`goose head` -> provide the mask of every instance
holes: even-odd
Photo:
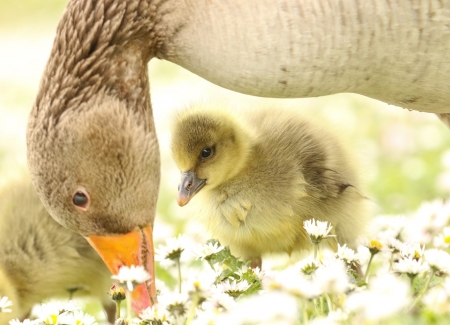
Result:
[[[241,125],[238,117],[231,115],[224,110],[207,109],[201,106],[186,110],[177,116],[173,125],[171,145],[174,159],[181,173],[181,179],[177,201],[180,206],[184,206],[202,189],[211,190],[226,183],[238,174],[244,167],[248,157],[252,142],[250,132]]]
[[[134,113],[126,109],[119,101],[110,99],[106,95],[101,102],[89,103],[80,106],[78,110],[66,112],[53,124],[44,126],[45,122],[38,118],[30,122],[28,141],[29,166],[36,189],[48,211],[62,225],[85,236],[98,251],[113,273],[117,273],[122,265],[140,265],[152,262],[152,232],[159,186],[159,152],[156,137]],[[149,271],[153,271],[153,265],[146,265]]]
[[[67,228],[87,236],[98,234],[113,234],[131,232],[137,226],[142,227],[152,223],[155,212],[155,200],[158,190],[158,178],[155,172],[158,168],[159,160],[158,145],[154,133],[148,131],[138,117],[124,107],[117,101],[105,97],[101,103],[81,105],[80,109],[63,114],[56,123],[51,126],[40,128],[41,124],[32,124],[29,135],[29,164],[36,187],[46,207],[58,222]],[[89,105],[89,109],[84,110],[83,106]]]

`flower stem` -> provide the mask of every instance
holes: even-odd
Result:
[[[389,265],[389,271],[392,271],[393,269],[393,263],[394,257],[394,253],[391,253],[390,259],[389,262],[390,267]]]
[[[422,298],[429,288],[431,281],[434,275],[434,270],[432,269],[423,289],[420,293],[416,298],[411,306],[408,310],[408,312],[412,310]]]
[[[132,309],[131,307],[132,303],[131,294],[132,292],[128,290],[126,290],[126,294],[127,308],[127,319],[129,324],[131,324],[132,320]]]
[[[178,314],[179,313],[175,313],[174,315],[176,322],[177,325],[181,325],[180,324],[182,325],[182,323]]]
[[[212,262],[210,262],[212,261],[208,259],[207,261],[211,268],[214,272],[216,271]]]
[[[367,267],[366,271],[364,275],[364,279],[363,277],[365,283],[367,283],[367,280],[370,268],[371,263],[375,254],[371,253],[371,254]]]
[[[327,300],[328,308],[328,312],[332,311],[334,310],[332,302],[330,296],[327,294],[325,294],[326,300]]]
[[[306,301],[303,305],[302,316],[303,320],[303,324],[306,325],[308,325],[308,313],[307,304]]]
[[[318,262],[317,260],[318,252],[318,248],[319,244],[314,244],[314,258],[316,262]]]
[[[115,318],[116,320],[120,318],[120,310],[121,300],[117,300],[115,301],[116,305],[116,318]]]
[[[195,316],[195,309],[197,308],[199,301],[199,296],[197,292],[196,291],[193,295],[192,302],[189,312],[189,313],[186,319],[185,325],[190,325],[193,320]]]
[[[182,285],[181,270],[181,266],[180,259],[179,257],[176,261],[178,273],[178,285],[179,293],[183,292],[182,291]]]
[[[318,297],[320,298],[314,298],[313,301],[313,305],[314,309],[317,314],[322,314],[322,311],[323,310],[319,309],[320,299],[322,298]]]

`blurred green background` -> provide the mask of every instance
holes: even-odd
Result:
[[[179,177],[169,151],[170,136],[168,126],[172,112],[200,99],[227,101],[243,108],[253,105],[273,105],[297,107],[299,114],[307,113],[334,125],[347,135],[350,143],[360,157],[368,195],[375,202],[377,214],[404,214],[414,210],[425,200],[446,199],[450,192],[450,131],[433,114],[413,112],[356,95],[343,94],[311,99],[265,99],[242,95],[218,87],[183,69],[167,62],[153,60],[150,65],[151,96],[161,148],[163,170],[161,190],[155,236],[157,242],[162,242],[164,238],[183,232],[199,239],[204,240],[204,231],[176,205],[175,195]],[[26,119],[35,97],[42,72],[50,51],[56,27],[67,0],[28,0],[16,1],[0,0],[0,183],[4,183],[22,169],[17,166],[26,166],[25,143]]]

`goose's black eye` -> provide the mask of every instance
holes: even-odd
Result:
[[[83,193],[81,192],[77,192],[73,197],[73,201],[74,205],[81,207],[85,206],[88,202],[88,200],[87,196]]]
[[[75,193],[72,198],[72,203],[78,208],[82,209],[83,211],[86,210],[89,204],[89,196],[87,193],[84,189],[85,188],[79,188]]]
[[[212,157],[212,149],[210,148],[205,148],[203,149],[202,149],[201,153],[201,157],[202,159],[206,159],[210,157],[211,155]]]

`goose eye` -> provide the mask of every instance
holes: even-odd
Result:
[[[72,203],[78,208],[79,208],[84,211],[88,209],[87,208],[89,204],[90,198],[89,200],[89,196],[86,191],[87,190],[82,189],[78,189],[75,193],[72,198]]]
[[[201,158],[204,159],[209,158],[212,154],[212,149],[210,148],[204,148],[203,150],[202,148],[201,154]]]

